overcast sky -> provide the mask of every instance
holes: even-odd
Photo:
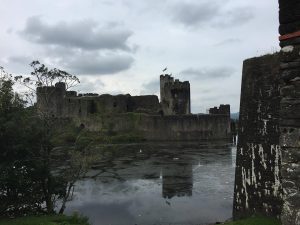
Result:
[[[0,15],[0,64],[10,73],[23,74],[30,73],[29,63],[33,60],[37,60],[51,67],[56,67],[79,76],[82,84],[77,89],[82,92],[91,92],[117,94],[121,93],[134,95],[147,94],[159,94],[159,76],[164,68],[168,67],[168,72],[178,79],[190,81],[191,87],[192,113],[205,112],[210,107],[226,103],[231,104],[232,112],[239,111],[239,104],[242,63],[244,59],[273,52],[279,49],[278,44],[278,4],[276,0],[120,0],[5,0],[1,0]]]

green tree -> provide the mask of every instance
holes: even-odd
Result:
[[[33,164],[30,158],[34,149],[32,144],[34,137],[28,134],[34,134],[32,124],[28,123],[29,119],[29,111],[25,109],[25,103],[19,96],[19,95],[13,92],[13,86],[14,82],[11,75],[7,74],[1,66],[0,71],[0,147],[1,145],[0,156],[0,215],[7,215],[22,214],[25,212],[41,210],[41,203],[38,201],[33,201],[33,199],[40,199],[41,191],[39,191],[37,180],[34,180],[34,170],[32,168]]]
[[[53,213],[58,201],[61,201],[61,206],[58,212],[63,213],[67,201],[72,194],[75,183],[79,178],[86,171],[88,163],[88,154],[86,154],[86,149],[74,150],[74,148],[55,148],[52,140],[57,134],[57,129],[63,129],[60,125],[65,123],[54,117],[53,116],[48,109],[53,92],[46,92],[41,96],[39,96],[39,101],[43,102],[45,107],[41,109],[37,104],[37,119],[40,124],[41,131],[38,145],[40,146],[37,156],[36,161],[40,163],[40,179],[42,182],[42,186],[43,194],[46,205],[47,213]],[[24,85],[28,90],[25,94],[29,102],[34,102],[29,99],[37,98],[37,88],[54,86],[57,82],[62,82],[66,85],[66,89],[73,87],[79,83],[79,79],[77,77],[59,69],[50,69],[38,61],[34,61],[29,65],[34,69],[28,77],[16,76],[15,79],[18,83]],[[68,158],[67,163],[63,160],[63,165],[57,165],[56,160],[52,158],[58,155]],[[73,144],[76,145],[75,141]]]
[[[21,215],[33,213],[45,213],[52,214],[58,209],[60,213],[63,213],[68,200],[72,195],[76,181],[85,173],[89,166],[91,159],[87,145],[77,149],[76,144],[79,139],[80,129],[74,131],[75,138],[72,147],[56,147],[53,140],[59,134],[58,130],[65,129],[64,125],[71,125],[53,117],[46,112],[37,111],[35,107],[28,107],[28,103],[33,102],[35,91],[37,87],[50,86],[63,81],[70,87],[79,82],[78,78],[63,71],[56,69],[49,70],[45,65],[41,64],[37,61],[30,63],[34,70],[29,77],[17,76],[14,79],[1,68],[0,87],[0,194],[0,215]],[[18,94],[13,92],[13,86],[16,82],[23,85],[29,89],[24,95],[27,101],[23,101]],[[46,103],[51,96],[47,95],[43,96]]]

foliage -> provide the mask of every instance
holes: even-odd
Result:
[[[46,216],[26,217],[14,219],[6,219],[0,220],[0,225],[89,225],[88,220],[88,218],[75,214],[71,216],[58,215]]]
[[[72,75],[65,71],[56,68],[50,69],[43,64],[42,64],[38,61],[33,61],[30,65],[33,69],[33,71],[30,76],[22,77],[24,76],[15,76],[15,81],[17,81],[22,82],[25,86],[34,91],[36,90],[36,87],[49,86],[54,86],[55,83],[59,82],[63,82],[66,84],[66,88],[68,89],[74,86],[80,82],[78,78],[76,76]]]
[[[53,214],[57,208],[62,214],[66,206],[66,203],[72,195],[75,182],[85,173],[88,167],[90,158],[88,152],[88,147],[84,146],[80,148],[56,148],[54,139],[61,133],[65,131],[64,127],[65,123],[59,119],[48,116],[50,115],[37,113],[34,107],[25,108],[25,103],[19,96],[13,92],[13,87],[14,83],[20,81],[20,76],[13,80],[11,75],[7,75],[1,67],[0,88],[0,192],[0,216],[18,216],[27,214],[42,214],[44,213]],[[77,81],[76,77],[57,69],[50,70],[42,64],[35,60],[31,65],[35,70],[30,74],[37,79],[35,82],[29,78],[24,78],[21,83],[30,89],[30,85],[39,86],[52,85],[54,81],[71,81],[70,85],[74,85],[73,81]],[[69,139],[69,144],[76,145],[77,140],[76,136],[80,133],[79,129],[73,129]],[[61,203],[60,208],[58,203]]]
[[[34,179],[35,173],[30,162],[27,158],[31,156],[30,151],[34,152],[35,150],[32,145],[33,137],[28,135],[30,133],[34,130],[28,122],[28,110],[25,110],[23,101],[17,95],[13,93],[13,85],[14,83],[11,76],[9,75],[1,67],[0,87],[0,144],[1,148],[0,155],[0,215],[9,214],[16,210],[22,213],[25,211],[40,210],[39,205],[40,202],[32,199],[39,199],[41,192],[37,190],[38,182]]]
[[[43,64],[38,61],[33,61],[30,65],[33,70],[29,76],[24,76],[20,75],[14,77],[14,80],[27,88],[27,91],[23,94],[28,104],[33,105],[36,98],[36,88],[38,87],[53,86],[57,83],[62,82],[65,84],[67,90],[75,86],[80,82],[78,78],[74,75],[72,75],[65,71],[56,68],[50,69]],[[44,101],[48,102],[48,96],[44,96]]]
[[[271,218],[256,216],[245,219],[236,221],[225,223],[225,225],[281,225],[281,222],[278,220],[274,218]]]

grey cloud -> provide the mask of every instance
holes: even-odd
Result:
[[[187,27],[198,27],[196,26],[207,27],[212,26],[219,27],[238,26],[243,24],[254,18],[254,9],[250,7],[243,7],[235,8],[229,11],[224,9],[225,3],[222,1],[206,1],[208,2],[196,3],[180,2],[176,3],[173,7],[174,8],[173,13],[173,20],[182,24]]]
[[[191,76],[201,79],[206,80],[212,79],[225,78],[229,77],[234,73],[234,69],[229,67],[219,67],[217,68],[197,68],[199,69],[193,68],[189,68],[182,71],[181,72],[182,75]]]
[[[75,74],[96,75],[113,74],[129,69],[135,60],[132,56],[123,54],[111,54],[107,55],[93,54],[84,54],[82,55],[78,55],[64,62],[66,68],[70,71]]]
[[[18,73],[25,74],[30,72],[31,71],[31,67],[29,65],[35,58],[32,56],[23,56],[17,55],[15,56],[11,56],[7,58],[6,57],[4,61],[3,59],[3,64],[5,67],[5,68],[9,69],[10,72],[14,73]]]
[[[83,79],[81,75],[79,78],[80,80],[80,84],[74,88],[77,91],[81,93],[96,93],[103,89],[105,85],[104,84],[100,79],[95,80],[91,81],[87,79],[84,78]]]
[[[206,23],[214,19],[214,18],[218,13],[221,7],[215,4],[216,3],[208,2],[198,4],[182,2],[175,5],[174,6],[174,18],[173,16],[174,21],[179,22],[186,26],[192,26]]]
[[[158,77],[158,79],[151,81],[142,85],[143,91],[142,89],[142,94],[151,94],[158,93],[159,91],[160,86],[159,79]]]
[[[235,44],[242,42],[242,40],[237,38],[230,38],[226,39],[222,41],[215,44],[214,46],[218,46],[217,47],[226,45]]]
[[[225,13],[222,19],[220,18],[215,24],[215,26],[222,27],[231,27],[243,25],[249,21],[254,18],[254,9],[251,7],[239,7],[241,8],[236,8],[230,11]]]
[[[29,65],[34,59],[33,57],[29,56],[12,56],[8,58],[9,63],[14,64],[20,64],[24,66],[24,65],[29,66]]]
[[[62,21],[52,25],[50,25],[44,22],[38,17],[32,17],[27,19],[25,29],[19,33],[29,41],[35,43],[68,47],[81,49],[86,50],[90,50],[109,49],[114,50],[118,49],[128,51],[132,51],[127,42],[132,33],[130,30],[123,29],[116,26],[112,26],[100,27],[95,21],[89,20],[85,20],[76,22],[68,23]]]

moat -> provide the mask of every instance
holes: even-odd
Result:
[[[229,143],[219,142],[203,142],[201,143],[147,143],[127,145],[117,145],[105,146],[108,150],[87,174],[87,178],[78,182],[75,188],[73,200],[67,206],[67,213],[77,211],[88,217],[93,225],[120,225],[124,224],[151,225],[170,225],[188,224],[192,225],[205,224],[228,219],[232,216],[233,188],[236,148]]]

